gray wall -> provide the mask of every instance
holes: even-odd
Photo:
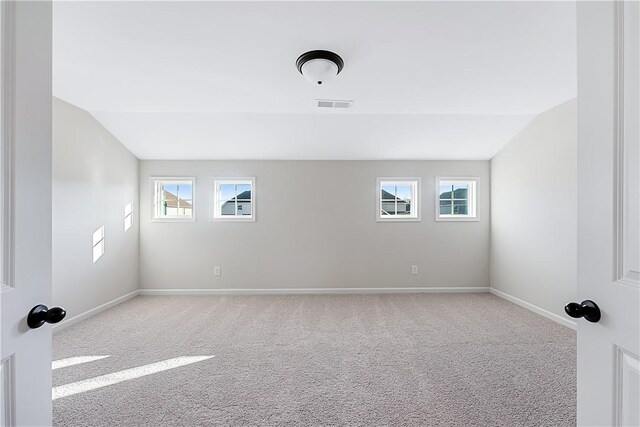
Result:
[[[577,293],[576,265],[577,257],[577,132],[576,100],[572,99],[539,115],[491,160],[491,287],[558,315],[565,317],[563,307],[569,300],[575,300]]]
[[[54,97],[53,104],[53,304],[65,306],[70,318],[138,289],[139,280],[138,172],[138,160],[87,112]],[[102,224],[105,228],[105,254],[94,264],[92,260],[92,235]],[[132,228],[124,233],[124,206],[129,202],[133,202],[134,212],[134,223]]]
[[[379,287],[485,287],[489,285],[489,161],[140,161],[141,236],[140,257],[141,289],[249,289]],[[150,176],[196,176],[196,223],[150,223]],[[255,176],[257,180],[257,222],[241,223],[210,222],[211,176]],[[376,223],[376,177],[422,176],[422,221],[407,223]],[[439,175],[479,176],[479,222],[434,222],[435,177]],[[419,265],[420,273],[414,277],[410,274],[411,264]],[[213,265],[222,266],[222,275],[214,278]]]

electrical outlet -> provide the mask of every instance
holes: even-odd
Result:
[[[214,266],[214,276],[221,276],[221,267],[219,266]]]
[[[411,268],[411,274],[413,275],[417,275],[418,273],[418,266],[416,265],[412,265]]]

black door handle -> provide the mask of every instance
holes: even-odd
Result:
[[[584,317],[587,321],[595,323],[599,321],[601,317],[601,313],[599,308],[597,304],[590,300],[585,300],[579,304],[575,302],[568,303],[565,307],[565,312],[570,316],[574,318],[579,318]]]
[[[57,323],[64,319],[66,312],[63,308],[59,307],[53,307],[50,309],[44,305],[37,305],[31,309],[27,317],[27,323],[30,328],[35,329],[40,327],[46,323]]]

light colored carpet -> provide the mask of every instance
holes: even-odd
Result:
[[[489,294],[404,294],[396,295],[345,295],[138,297],[54,335],[54,360],[83,356],[110,355],[100,360],[54,370],[54,387],[183,356],[216,356],[212,358],[54,400],[54,424],[60,426],[143,426],[270,425],[300,426],[341,425],[368,426],[395,425],[462,426],[575,426],[576,398],[576,336],[571,330]]]

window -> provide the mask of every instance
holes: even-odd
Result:
[[[124,228],[125,232],[129,230],[132,226],[133,222],[132,209],[132,203],[130,202],[125,206],[124,211]]]
[[[93,233],[93,264],[104,254],[104,226],[102,226]]]
[[[165,221],[169,222],[180,221],[191,221],[195,220],[194,200],[195,178],[152,178],[153,184],[153,188],[152,221]]]
[[[255,197],[255,178],[251,177],[245,178],[213,178],[214,199],[212,220],[254,221],[255,221],[256,214]]]
[[[419,188],[420,178],[377,178],[377,221],[420,221],[419,208]]]
[[[440,221],[452,221],[477,220],[477,178],[437,178],[436,183],[437,187],[436,214],[436,219]]]

